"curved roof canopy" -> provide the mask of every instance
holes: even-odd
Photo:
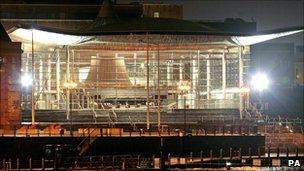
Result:
[[[104,43],[111,42],[123,42],[136,43],[140,42],[161,43],[196,43],[244,45],[250,45],[277,38],[297,33],[303,31],[304,27],[294,27],[258,32],[229,32],[217,30],[199,23],[185,20],[157,18],[125,19],[121,19],[110,17],[104,17],[102,18],[98,18],[90,25],[78,30],[68,30],[39,26],[20,26],[10,33],[10,37],[14,40],[25,42],[31,41],[33,33],[35,43],[58,45],[74,45],[93,42],[100,42]],[[149,34],[149,41],[147,38]]]

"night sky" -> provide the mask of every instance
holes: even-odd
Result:
[[[143,0],[140,2],[151,2],[149,3],[161,2],[171,4],[179,4],[183,5],[184,13],[184,18],[192,20],[222,20],[226,18],[241,18],[247,21],[253,21],[257,22],[257,30],[265,30],[281,28],[285,27],[298,26],[303,26],[304,21],[303,14],[304,4],[304,0]],[[297,45],[303,45],[303,32],[284,38],[280,38],[273,41],[267,41],[270,42],[293,42]],[[119,0],[116,2],[121,3],[134,2],[134,0]]]
[[[240,18],[247,21],[253,21],[257,22],[257,30],[265,30],[296,26],[303,26],[304,4],[304,0],[116,0],[118,4],[134,2],[153,3],[181,4],[184,10],[184,19],[193,20],[223,20],[226,18]],[[38,3],[69,4],[102,4],[102,0],[0,0],[3,3],[33,3],[40,4]],[[270,42],[292,42],[296,45],[303,45],[303,32],[283,38],[280,38]]]

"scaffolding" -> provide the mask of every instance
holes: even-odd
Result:
[[[244,78],[246,78],[248,62],[248,50],[243,47],[235,46],[225,47],[221,49],[204,48],[195,50],[191,49],[176,49],[160,50],[157,46],[146,50],[142,49],[136,50],[107,49],[102,45],[94,45],[94,49],[91,45],[83,46],[64,46],[52,48],[47,48],[47,50],[35,51],[34,61],[32,61],[31,51],[24,51],[22,58],[22,75],[30,74],[34,70],[34,77],[33,81],[36,109],[41,110],[81,110],[104,109],[112,109],[119,110],[123,108],[127,108],[131,110],[146,110],[148,105],[151,111],[158,110],[157,105],[162,110],[180,109],[184,108],[183,103],[183,96],[186,96],[186,106],[190,109],[207,109],[230,108],[238,108],[246,102],[241,99],[242,88],[245,87]],[[24,87],[23,91],[22,106],[23,110],[29,110],[31,107],[31,91],[28,87]],[[178,89],[178,83],[184,81],[188,82],[190,86],[190,90],[185,94],[181,94]],[[66,87],[67,83],[74,83],[75,87]],[[149,105],[145,103],[149,100]]]

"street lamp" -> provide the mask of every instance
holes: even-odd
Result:
[[[263,91],[267,89],[269,86],[270,81],[269,80],[266,74],[262,73],[258,73],[254,75],[253,74],[251,81],[251,85],[253,89],[253,90],[257,90],[258,92],[259,100],[258,100],[260,105],[261,105],[259,108],[258,106],[258,110],[261,111],[262,107],[261,107],[262,105],[262,95]]]
[[[266,74],[260,73],[256,73],[258,74],[253,75],[251,80],[251,84],[253,88],[254,89],[260,91],[262,91],[268,88],[269,84],[269,81]]]
[[[183,98],[184,104],[184,131],[186,134],[186,124],[187,120],[186,115],[186,95],[188,94],[191,87],[190,88],[190,83],[187,81],[182,81],[178,83],[178,89],[180,94],[183,95],[184,99]]]
[[[33,80],[31,76],[29,74],[25,73],[25,74],[21,76],[21,83],[22,87],[26,87],[26,88],[32,85]]]
[[[75,89],[77,86],[78,85],[74,82],[66,82],[65,84],[64,82],[64,87],[65,87],[67,91],[67,95],[66,106],[67,104],[66,110],[67,120],[70,121],[70,135],[73,136],[72,122],[71,111],[72,109],[70,103],[70,98],[71,96],[70,91],[71,89]],[[73,106],[73,103],[72,104]]]

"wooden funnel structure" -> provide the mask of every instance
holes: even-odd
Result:
[[[119,57],[115,55],[112,56],[92,56],[91,59],[90,71],[86,80],[86,84],[94,85],[96,87],[103,87],[107,88],[120,87],[128,87],[132,86],[128,76],[124,59],[124,57]]]

